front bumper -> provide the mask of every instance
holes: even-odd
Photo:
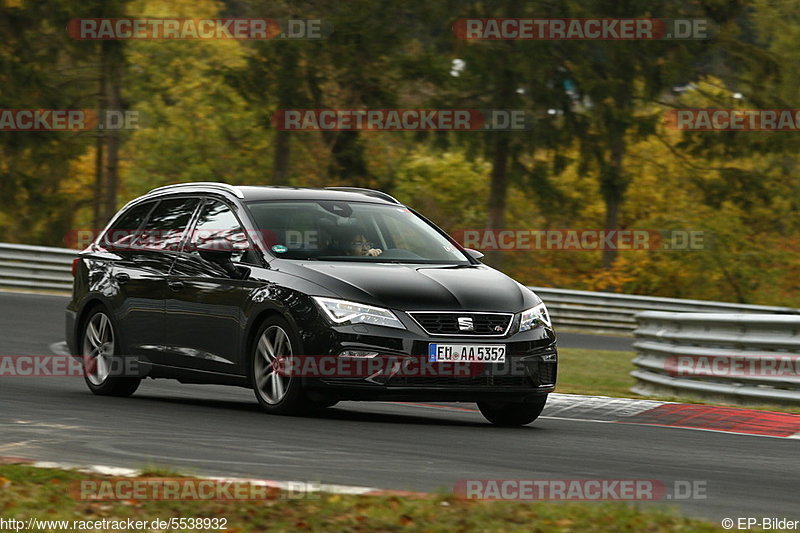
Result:
[[[515,333],[502,337],[458,336],[430,336],[415,324],[407,323],[408,330],[367,325],[333,326],[316,324],[302,329],[304,353],[336,359],[345,350],[377,353],[376,359],[383,361],[376,365],[384,370],[377,373],[350,375],[335,372],[303,377],[304,387],[312,398],[330,400],[396,400],[419,401],[507,401],[524,402],[554,391],[557,377],[557,351],[555,334],[551,328],[541,327],[521,333]],[[479,344],[484,345],[502,344],[506,346],[506,363],[501,365],[484,363],[459,363],[460,367],[454,371],[437,371],[436,363],[426,363],[429,343]]]

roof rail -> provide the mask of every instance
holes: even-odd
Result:
[[[162,186],[151,190],[146,194],[152,194],[158,192],[162,192],[185,187],[193,187],[224,190],[225,191],[235,195],[238,199],[243,199],[245,194],[237,188],[228,184],[217,182],[188,182],[186,183],[181,183]]]
[[[334,190],[348,192],[358,193],[388,201],[394,203],[403,205],[397,199],[387,193],[369,188],[349,187],[325,187],[326,190]]]

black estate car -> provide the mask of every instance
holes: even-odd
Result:
[[[466,249],[418,213],[379,190],[338,187],[322,189],[191,183],[160,187],[126,205],[73,263],[74,289],[66,314],[66,334],[72,354],[83,359],[87,384],[94,394],[124,396],[134,393],[143,378],[172,378],[184,383],[227,384],[253,388],[258,402],[268,413],[295,414],[332,405],[341,400],[378,400],[476,402],[487,420],[500,425],[520,425],[536,420],[555,385],[557,361],[556,340],[546,308],[533,291],[480,262],[481,253]]]

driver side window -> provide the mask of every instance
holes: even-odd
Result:
[[[216,245],[228,247],[234,251],[231,260],[236,263],[248,262],[248,253],[250,246],[245,232],[232,210],[222,202],[215,200],[207,200],[200,213],[193,233],[189,242],[189,251],[195,251],[198,245],[212,242]]]

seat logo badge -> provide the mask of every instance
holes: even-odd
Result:
[[[474,326],[473,321],[471,317],[458,317],[458,326],[460,331],[474,331]]]

